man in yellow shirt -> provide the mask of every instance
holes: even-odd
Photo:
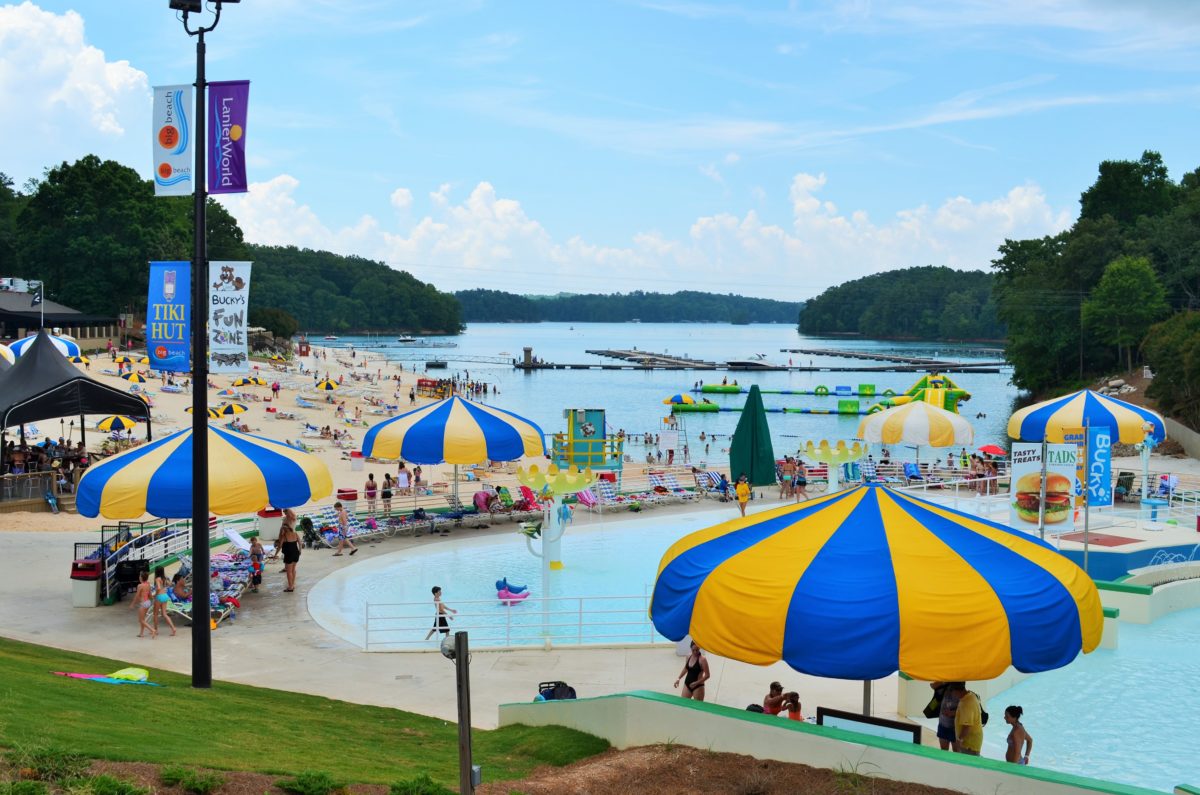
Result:
[[[973,692],[966,690],[965,683],[957,682],[950,685],[949,692],[958,697],[958,704],[954,720],[959,753],[980,756],[983,739],[982,710],[978,696]]]
[[[736,486],[736,493],[739,510],[744,518],[747,505],[751,495],[751,488],[747,480],[747,476],[743,474],[739,476]]]

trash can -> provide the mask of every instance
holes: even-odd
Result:
[[[272,543],[278,536],[282,523],[283,511],[275,509],[266,509],[258,511],[258,526],[259,536],[263,541],[264,545]]]
[[[351,471],[362,471],[364,468],[364,459],[362,451],[353,451],[350,453],[351,467]]]
[[[337,500],[341,502],[348,514],[354,514],[356,509],[357,495],[357,490],[350,488],[337,488]]]
[[[73,561],[71,571],[73,607],[98,607],[100,602],[100,593],[103,570],[103,563],[97,559],[82,559]]]

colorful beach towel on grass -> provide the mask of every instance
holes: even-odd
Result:
[[[94,674],[56,671],[52,674],[66,677],[110,684],[119,684],[162,686],[162,685],[148,681],[149,672],[142,668],[130,667],[108,674]]]

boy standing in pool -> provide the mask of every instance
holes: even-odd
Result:
[[[449,635],[448,617],[447,613],[456,614],[457,611],[447,606],[441,599],[442,589],[438,586],[433,586],[432,591],[433,601],[435,609],[435,613],[433,625],[427,634],[425,640],[433,636],[435,632],[440,632],[444,635]]]

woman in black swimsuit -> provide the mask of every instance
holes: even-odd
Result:
[[[680,681],[683,681],[682,697],[700,701],[704,701],[705,689],[705,682],[709,679],[710,675],[707,659],[694,641],[691,644],[691,651],[685,662],[679,678],[675,679],[674,687],[679,687]]]
[[[295,591],[296,565],[300,557],[300,536],[295,532],[296,514],[289,508],[285,510],[279,539],[281,551],[283,555],[287,584],[284,592],[291,592]]]

